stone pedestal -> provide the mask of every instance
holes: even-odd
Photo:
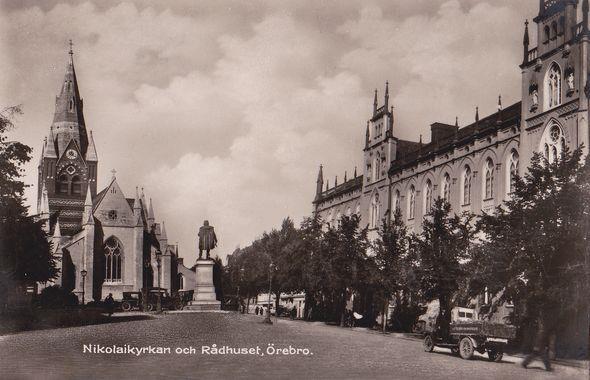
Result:
[[[214,260],[207,260],[199,259],[196,263],[196,269],[195,273],[196,279],[193,300],[184,308],[188,310],[197,310],[201,311],[212,310],[221,310],[221,305],[220,301],[216,300],[216,295],[213,280],[213,274]]]

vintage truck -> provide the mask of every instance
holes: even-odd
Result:
[[[452,321],[450,325],[450,330],[448,336],[440,336],[434,328],[429,331],[425,331],[423,344],[425,352],[432,352],[435,347],[440,347],[449,348],[454,354],[458,354],[464,359],[471,359],[476,351],[482,354],[487,353],[489,360],[497,362],[502,360],[504,349],[510,339],[514,339],[516,334],[516,327],[501,323],[495,323],[477,319],[477,314],[474,309],[462,308],[454,308],[452,311]]]

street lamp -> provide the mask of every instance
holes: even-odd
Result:
[[[87,273],[88,273],[86,269],[82,269],[81,271],[82,281],[82,305],[86,304],[85,303],[85,280]]]
[[[161,278],[160,274],[161,270],[161,258],[162,254],[160,250],[158,250],[160,249],[156,250],[156,260],[157,264],[158,280],[157,306],[156,311],[158,314],[162,312],[161,297],[161,288],[160,290],[161,284]]]
[[[271,317],[271,310],[270,312],[271,306],[271,301],[272,281],[272,273],[274,265],[272,262],[269,265],[269,283],[268,302],[267,313],[265,318],[264,323],[268,324],[272,324]]]

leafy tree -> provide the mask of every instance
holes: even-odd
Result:
[[[19,107],[4,108],[0,113],[0,297],[9,297],[22,292],[23,287],[39,282],[45,282],[56,277],[57,273],[55,261],[51,254],[50,245],[47,240],[41,221],[36,221],[33,217],[27,216],[27,208],[24,204],[23,196],[26,185],[21,179],[23,172],[22,165],[30,160],[31,148],[19,142],[13,141],[8,141],[7,132],[14,128],[13,117],[21,112]]]
[[[522,327],[533,324],[558,331],[557,326],[567,324],[571,316],[583,311],[587,320],[589,286],[588,277],[588,251],[590,203],[589,192],[590,171],[588,161],[583,162],[581,148],[573,152],[565,151],[561,158],[552,164],[538,154],[534,156],[528,171],[523,178],[516,178],[514,193],[504,207],[498,207],[493,215],[483,215],[481,225],[485,238],[482,248],[473,252],[471,289],[473,293],[480,292],[485,288],[497,295],[500,302],[515,301],[515,311],[512,317],[514,323]]]
[[[470,244],[475,232],[472,223],[472,216],[468,215],[461,216],[455,215],[450,216],[451,208],[449,203],[438,197],[429,213],[423,221],[421,234],[412,236],[411,242],[413,259],[416,266],[416,274],[419,282],[422,295],[429,301],[438,299],[440,304],[439,315],[437,321],[438,332],[443,336],[448,334],[451,320],[451,310],[453,306],[453,298],[465,281],[466,276],[465,263],[469,257]]]

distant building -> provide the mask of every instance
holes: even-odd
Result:
[[[180,284],[185,287],[194,284],[194,271],[192,279],[178,257],[177,245],[168,244],[168,237],[164,222],[156,222],[152,199],[147,202],[143,191],[136,188],[132,198],[127,198],[117,181],[114,169],[112,177],[104,189],[97,191],[97,169],[99,160],[92,133],[88,134],[83,112],[83,100],[80,94],[73,61],[72,49],[60,93],[56,98],[54,118],[48,136],[44,141],[38,169],[38,217],[46,221],[45,227],[50,236],[60,267],[60,276],[55,283],[74,291],[81,299],[82,292],[86,301],[102,299],[111,292],[115,299],[121,299],[123,291],[139,291],[142,287],[158,286],[156,252],[161,252],[160,285],[169,290],[177,290]]]

